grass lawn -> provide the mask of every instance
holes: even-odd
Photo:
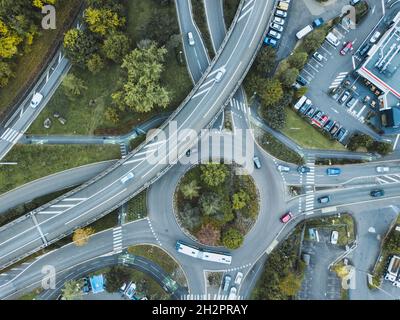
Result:
[[[0,172],[0,194],[11,190],[26,183],[54,173],[79,166],[101,161],[120,158],[119,146],[107,145],[108,146],[72,145],[17,145],[9,152],[4,160],[6,162],[18,162],[17,166],[3,166]]]
[[[115,135],[128,133],[137,125],[161,112],[174,111],[193,87],[185,65],[179,64],[175,51],[171,50],[166,54],[165,69],[162,75],[161,82],[172,94],[172,100],[167,109],[155,109],[148,113],[139,113],[128,111],[120,115],[120,120],[116,125],[104,118],[105,109],[112,103],[111,94],[117,90],[121,70],[118,65],[109,65],[95,76],[88,71],[73,67],[70,72],[83,79],[88,89],[80,96],[72,101],[65,96],[61,87],[57,91],[41,114],[29,129],[30,134],[59,134],[106,135]],[[128,8],[128,32],[134,44],[140,39],[140,27],[151,18],[152,11],[157,2],[147,0],[129,1]],[[62,126],[52,115],[57,110],[68,122]],[[160,6],[161,10],[170,15],[175,13],[174,3],[169,6]],[[51,129],[44,129],[43,122],[48,117],[54,121]]]
[[[286,125],[282,132],[301,146],[305,148],[317,149],[340,150],[347,150],[346,148],[336,141],[332,140],[327,137],[323,135],[321,131],[317,129],[307,122],[301,117],[293,110],[289,108],[286,108],[287,118]]]
[[[0,118],[11,104],[15,103],[15,99],[21,95],[28,87],[34,78],[42,69],[54,49],[62,40],[62,36],[66,28],[71,24],[80,5],[84,1],[80,0],[65,0],[56,5],[57,15],[57,28],[54,30],[48,30],[38,29],[42,33],[35,38],[29,52],[20,57],[16,61],[14,71],[16,77],[11,79],[7,87],[0,89]]]
[[[146,217],[148,212],[147,211],[147,190],[143,191],[128,202],[128,207],[126,219],[126,222],[130,222],[133,221]]]
[[[155,246],[147,245],[139,245],[133,246],[128,248],[128,252],[135,255],[144,257],[152,261],[162,268],[165,272],[169,274],[174,280],[182,286],[187,286],[185,277],[181,268],[176,261],[172,259],[166,252],[159,248]]]

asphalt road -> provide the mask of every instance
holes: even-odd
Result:
[[[144,146],[117,164],[113,170],[106,172],[94,182],[77,192],[73,192],[65,199],[53,203],[13,225],[7,225],[0,229],[0,239],[6,239],[0,243],[0,266],[5,266],[20,259],[25,255],[35,252],[41,247],[54,241],[62,235],[71,233],[75,227],[85,225],[107,213],[138,193],[141,189],[158,179],[163,172],[169,169],[169,163],[174,163],[197,138],[190,135],[188,139],[182,139],[174,146],[176,136],[173,128],[166,127]],[[271,1],[245,1],[246,10],[242,12],[235,27],[226,42],[224,49],[205,74],[189,97],[173,118],[176,122],[178,130],[182,132],[181,138],[187,138],[187,132],[183,133],[182,129],[192,129],[198,133],[211,122],[222,106],[231,96],[241,82],[251,60],[260,44],[270,17]],[[167,156],[160,157],[155,165],[150,163],[143,156],[149,152],[153,153],[165,147]],[[125,184],[120,181],[128,172],[134,172],[135,178],[130,182]],[[222,70],[224,74],[218,83],[215,78],[216,74]],[[168,138],[169,145],[167,149],[166,142],[161,143],[163,134]]]

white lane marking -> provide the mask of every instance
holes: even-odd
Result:
[[[68,199],[64,199],[61,201],[84,201],[88,198],[66,198]]]
[[[397,146],[399,140],[400,134],[398,134],[396,138],[395,142],[393,146],[393,150],[395,150]]]

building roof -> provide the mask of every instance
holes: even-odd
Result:
[[[388,110],[384,110],[383,113],[385,114],[386,118],[386,122],[384,125],[384,126],[389,127],[396,128],[400,126],[400,108],[398,107],[394,107]]]
[[[358,71],[358,73],[371,82],[387,95],[386,102],[389,104],[384,108],[389,108],[397,104],[400,99],[400,17],[400,13],[394,18],[394,22],[391,28],[384,34],[379,42],[375,45],[373,47],[369,53],[369,56],[365,62]]]
[[[92,289],[92,291],[94,294],[99,293],[104,291],[104,279],[103,275],[98,275],[90,277],[90,281]]]

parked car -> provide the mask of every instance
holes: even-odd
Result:
[[[332,136],[335,136],[338,132],[340,130],[341,126],[338,122],[336,122],[330,131],[329,131]]]
[[[316,52],[313,54],[313,58],[318,61],[321,62],[323,61],[323,55],[318,52]]]
[[[319,111],[316,107],[313,107],[311,108],[307,111],[306,116],[310,118],[311,119],[315,113]]]
[[[268,37],[267,36],[264,40],[264,44],[268,46],[272,46],[270,47],[276,48],[278,44],[278,41],[275,39]]]
[[[237,285],[240,285],[243,278],[243,274],[242,272],[238,272],[235,278],[235,279],[234,283]]]
[[[299,113],[304,114],[308,111],[311,106],[312,106],[311,102],[311,100],[309,104],[306,100],[306,103],[299,109]]]
[[[334,125],[335,125],[336,121],[332,120],[328,120],[323,129],[328,132],[331,130]]]
[[[278,32],[274,30],[269,30],[268,35],[269,36],[271,37],[279,40],[281,37],[281,33]]]
[[[291,213],[290,211],[288,212],[281,217],[280,220],[282,223],[286,223],[290,221],[293,217],[292,211]]]
[[[345,55],[352,50],[353,50],[353,43],[351,41],[347,41],[349,42],[346,42],[342,49],[341,48],[340,54],[344,56]]]
[[[316,28],[321,27],[324,23],[324,19],[322,18],[318,18],[314,20],[312,24],[313,24],[313,27]]]
[[[43,95],[40,93],[38,92],[34,94],[30,103],[30,105],[32,108],[36,108],[39,105],[43,98]]]
[[[375,43],[381,35],[381,32],[377,31],[376,31],[370,39],[371,44],[372,43]]]
[[[343,142],[348,132],[348,130],[346,130],[346,129],[342,127],[338,132],[336,136],[336,138],[340,143],[344,144]]]
[[[346,103],[346,107],[349,108],[351,108],[355,106],[355,105],[358,101],[358,99],[354,97],[353,97]]]
[[[230,275],[226,275],[224,279],[224,282],[223,291],[227,292],[229,288],[231,282],[231,278],[232,279]]]
[[[380,166],[376,167],[376,172],[379,173],[386,173],[390,171],[390,168],[386,166]]]
[[[234,287],[233,286],[230,290],[229,294],[227,299],[229,300],[233,300],[236,299],[237,295],[237,289]]]
[[[303,86],[306,86],[308,83],[308,81],[304,78],[302,76],[298,76],[296,80],[296,82],[297,82]]]
[[[339,168],[328,168],[326,171],[328,176],[337,176],[341,174],[341,169]]]
[[[276,23],[271,23],[270,26],[270,28],[275,30],[279,32],[283,32],[284,29],[283,26]]]
[[[195,44],[195,42],[192,32],[188,32],[188,41],[190,46],[194,46]]]
[[[274,20],[273,18],[272,22],[277,24],[280,25],[284,25],[285,23],[285,19],[278,17],[274,17]]]
[[[338,231],[334,231],[336,230],[332,231],[331,236],[331,244],[336,245],[338,241],[339,235]]]
[[[360,48],[359,54],[361,57],[365,55],[369,50],[371,48],[371,44],[367,43],[366,44],[365,43],[361,49]]]
[[[278,165],[278,167],[277,167],[280,172],[290,172],[290,167],[282,165]]]
[[[345,91],[344,93],[339,100],[339,103],[343,104],[343,103],[347,101],[347,100],[350,96],[350,92],[349,91]]]
[[[308,167],[306,166],[299,166],[297,170],[300,174],[303,174],[308,173],[312,170]]]
[[[259,157],[255,156],[254,155],[253,161],[256,168],[259,169],[261,168],[261,163]]]
[[[324,204],[329,203],[331,199],[330,200],[330,196],[324,196],[317,199],[317,200],[320,204]]]
[[[276,10],[275,15],[275,16],[280,17],[286,18],[287,16],[287,12],[286,12],[282,10]]]
[[[329,117],[322,112],[323,111],[317,111],[312,118],[312,123],[320,128],[322,128],[325,123],[327,122],[328,118]]]
[[[122,178],[121,179],[120,181],[124,184],[125,183],[134,178],[134,174],[131,172],[130,172]]]
[[[380,197],[385,195],[383,194],[385,194],[383,189],[375,189],[377,190],[372,190],[370,193],[371,196],[374,197]]]

